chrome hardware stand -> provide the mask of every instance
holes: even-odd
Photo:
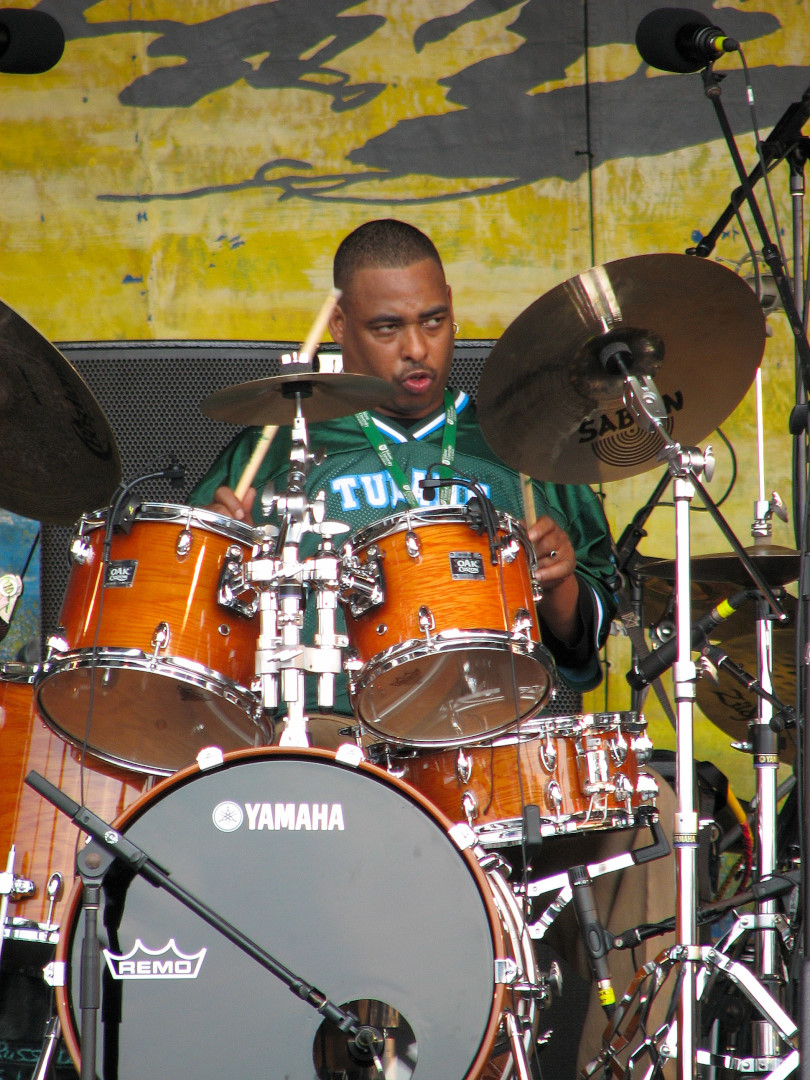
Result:
[[[747,570],[777,616],[785,618],[773,594],[708,495],[699,478],[703,471],[710,481],[715,463],[709,447],[705,453],[696,448],[684,448],[671,440],[665,426],[666,409],[651,376],[635,376],[628,368],[635,362],[631,348],[619,339],[602,348],[599,358],[604,368],[613,374],[620,372],[624,380],[623,401],[641,428],[658,433],[664,443],[660,456],[667,463],[674,480],[676,560],[675,567],[677,615],[676,625],[677,659],[673,666],[673,689],[676,706],[676,809],[674,825],[674,841],[676,860],[676,955],[683,967],[678,980],[677,1031],[677,1075],[680,1080],[693,1079],[697,1048],[696,969],[693,961],[697,956],[697,871],[698,815],[693,770],[694,751],[693,720],[697,670],[691,655],[690,507],[696,491],[725,536],[729,539]]]
[[[243,587],[252,587],[258,594],[260,633],[256,654],[256,676],[264,710],[275,711],[281,700],[286,706],[285,728],[280,738],[280,745],[305,747],[309,745],[305,712],[305,673],[318,675],[318,705],[327,708],[334,704],[335,676],[341,671],[342,651],[348,646],[348,638],[335,632],[341,563],[331,538],[349,528],[342,523],[325,521],[325,492],[321,492],[310,502],[304,486],[314,455],[310,453],[305,419],[301,410],[302,385],[295,384],[296,413],[291,434],[290,466],[287,491],[262,501],[266,513],[275,507],[280,517],[280,527],[264,526],[264,539],[258,543],[243,570]],[[317,632],[314,645],[302,645],[301,636],[307,588],[316,590]],[[301,538],[311,532],[323,538],[315,557],[301,561],[299,551]]]

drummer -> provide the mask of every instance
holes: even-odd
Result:
[[[352,231],[339,245],[334,260],[334,285],[341,293],[328,327],[342,350],[344,371],[384,379],[395,389],[389,405],[369,412],[373,426],[364,427],[354,415],[309,425],[310,446],[327,450],[325,460],[311,469],[307,482],[309,495],[325,490],[328,519],[346,523],[350,535],[377,521],[403,513],[410,506],[439,506],[439,493],[423,494],[418,483],[439,460],[451,461],[452,474],[483,483],[496,509],[520,519],[524,506],[518,474],[495,455],[483,436],[469,395],[447,386],[455,348],[452,296],[437,249],[425,234],[401,220],[371,220]],[[561,680],[575,693],[593,689],[601,679],[599,653],[616,607],[612,591],[615,576],[608,525],[599,500],[589,487],[533,482],[537,518],[527,531],[537,557],[535,576],[543,591],[537,607],[543,643],[554,657]],[[260,428],[249,428],[237,435],[191,494],[192,503],[255,525],[264,520],[256,492],[269,483],[284,491],[289,464],[290,428],[281,428],[242,502],[233,494],[259,438]],[[671,868],[649,870],[645,865],[626,875],[627,887],[613,879],[602,885],[617,931],[671,914],[673,889]],[[580,1050],[581,1064],[597,1054],[605,1019],[597,1001]],[[591,835],[573,861],[590,862],[607,855],[605,843]],[[344,682],[336,698],[336,709],[352,716]],[[465,488],[454,486],[449,505],[462,506],[470,496]],[[632,837],[613,838],[613,851],[631,847]],[[616,981],[617,996],[624,991],[634,968],[624,968],[624,982]],[[382,460],[390,450],[394,465],[387,469]]]
[[[523,505],[518,474],[495,456],[482,436],[473,404],[467,394],[446,387],[455,350],[452,296],[438,252],[429,237],[407,223],[390,219],[366,222],[342,241],[334,259],[334,285],[342,292],[328,327],[342,350],[344,371],[386,379],[396,390],[389,406],[370,413],[374,425],[369,437],[353,415],[309,426],[310,446],[327,450],[326,460],[309,473],[309,493],[326,490],[328,519],[345,522],[352,534],[376,521],[405,511],[411,503],[421,506],[439,506],[439,493],[422,494],[418,483],[443,456],[453,455],[452,473],[484,483],[496,509],[522,518]],[[615,606],[611,591],[614,574],[608,528],[599,500],[588,487],[535,483],[534,496],[538,517],[528,532],[537,556],[536,577],[543,590],[537,609],[543,640],[557,662],[559,673],[572,690],[589,690],[601,680],[598,651],[608,631]],[[269,482],[283,490],[289,465],[289,428],[280,431],[241,504],[233,491],[252,453],[261,429],[248,428],[237,436],[192,493],[192,503],[258,525],[262,520],[255,492]],[[469,490],[454,486],[450,501],[456,507],[469,499]],[[391,472],[381,462],[388,447],[396,464]],[[344,693],[335,706],[351,712]],[[411,491],[402,492],[402,474]]]

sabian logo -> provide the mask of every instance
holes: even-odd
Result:
[[[197,978],[207,950],[204,946],[198,953],[189,955],[182,953],[178,948],[173,938],[159,950],[148,949],[138,937],[133,947],[128,953],[120,955],[112,952],[108,949],[103,950],[108,969],[115,980],[193,979]]]
[[[345,824],[342,803],[249,803],[241,804],[226,800],[215,807],[212,814],[213,823],[221,832],[235,832],[246,821],[249,830],[328,831],[345,831]]]

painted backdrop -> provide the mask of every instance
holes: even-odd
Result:
[[[67,37],[64,56],[50,72],[35,76],[2,75],[0,297],[51,341],[156,338],[302,339],[330,285],[331,253],[343,234],[371,216],[400,215],[429,231],[444,254],[462,338],[494,338],[537,297],[591,265],[654,252],[682,252],[711,228],[739,182],[699,74],[676,75],[647,67],[633,44],[640,19],[657,5],[646,0],[278,0],[262,3],[220,0],[43,0],[34,6],[58,19]],[[724,5],[690,2],[742,43],[763,136],[810,86],[810,20],[803,0],[740,0]],[[764,357],[766,485],[790,503],[790,440],[786,424],[794,396],[792,339],[777,311]],[[713,493],[729,491],[722,509],[745,542],[757,493],[756,433],[752,394],[724,423]],[[725,74],[721,96],[749,170],[755,163],[752,119],[739,56],[731,53],[715,66]],[[653,488],[657,473],[605,485],[606,507],[618,535]],[[791,210],[787,167],[770,174],[777,221],[766,213],[772,233],[791,251]],[[669,559],[675,554],[671,511],[662,506],[649,521],[644,553]],[[740,228],[732,225],[711,255],[746,276],[754,265]],[[4,520],[2,571],[22,565],[31,546],[30,528]],[[625,644],[617,641],[608,695],[599,705],[627,708]],[[705,514],[694,514],[693,551],[724,551],[724,544]],[[21,607],[36,602],[36,563],[33,558]],[[792,547],[792,529],[778,521],[773,540]],[[695,342],[707,357],[707,393],[712,393],[711,343]],[[4,644],[7,656],[21,643],[16,627]]]

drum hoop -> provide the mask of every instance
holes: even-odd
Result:
[[[123,831],[166,792],[190,782],[198,776],[221,770],[233,764],[256,759],[310,758],[314,760],[321,759],[351,772],[366,772],[376,781],[396,788],[445,831],[456,851],[463,859],[471,873],[484,906],[491,934],[495,961],[506,958],[506,932],[497,907],[488,875],[481,866],[478,855],[469,848],[460,848],[451,835],[454,824],[450,818],[417,790],[367,760],[354,766],[338,761],[334,752],[315,748],[263,747],[229,752],[224,755],[221,763],[211,768],[203,769],[194,763],[166,777],[134,801],[112,824],[117,831]],[[78,880],[64,913],[54,962],[61,965],[66,974],[61,986],[55,987],[55,996],[64,1040],[74,1064],[80,1063],[80,1044],[73,1020],[69,991],[68,967],[72,943],[81,913],[82,883]],[[486,1028],[482,1035],[480,1048],[464,1080],[476,1080],[489,1057],[503,1015],[508,985],[493,981],[493,1002]]]
[[[354,678],[351,694],[362,722],[390,743],[397,745],[431,747],[436,748],[438,742],[396,736],[384,730],[364,714],[362,699],[364,692],[372,687],[375,679],[412,660],[436,657],[440,654],[468,649],[471,644],[480,650],[482,642],[489,649],[499,652],[511,652],[515,655],[537,661],[546,671],[548,678],[547,690],[542,700],[531,705],[530,713],[540,710],[548,699],[554,684],[556,668],[552,655],[546,647],[530,639],[518,638],[504,631],[445,631],[433,636],[428,643],[423,639],[409,639],[373,656]],[[517,720],[511,719],[490,731],[488,739],[483,740],[480,732],[464,737],[442,739],[442,745],[450,748],[475,743],[490,742],[494,736],[515,727]],[[520,723],[524,723],[526,718],[521,716]],[[435,648],[438,642],[443,648]]]
[[[354,548],[362,548],[371,543],[410,529],[449,524],[469,524],[470,513],[467,507],[442,507],[417,508],[384,518],[363,527],[349,537],[345,543],[351,543]],[[516,535],[525,549],[533,551],[526,530],[519,520],[507,512],[498,510],[497,515],[499,529],[504,532]]]
[[[151,522],[182,525],[190,528],[195,526],[207,531],[242,543],[250,548],[261,539],[262,533],[260,529],[221,514],[202,508],[185,505],[154,502],[142,502],[134,508],[133,522]],[[110,506],[82,515],[76,529],[76,534],[100,528],[106,525],[109,514]]]
[[[80,750],[85,748],[84,743],[59,723],[58,717],[51,715],[42,698],[42,691],[49,686],[53,689],[53,677],[84,669],[142,671],[217,694],[222,700],[234,705],[253,719],[257,732],[267,739],[267,731],[263,732],[256,719],[260,709],[259,699],[246,688],[213,670],[183,658],[161,658],[156,664],[153,657],[138,650],[107,648],[95,650],[75,650],[43,663],[36,677],[35,695],[37,708],[44,721],[61,739]],[[120,768],[147,775],[166,776],[174,775],[174,771],[161,766],[141,764],[97,747],[89,742],[86,748],[95,758]]]

